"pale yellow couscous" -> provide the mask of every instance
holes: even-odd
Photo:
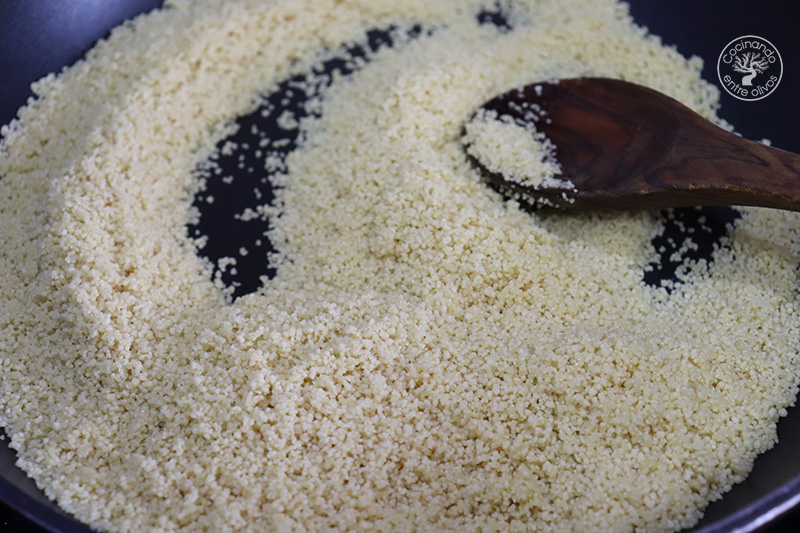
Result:
[[[699,77],[700,61],[686,58],[633,24],[623,4],[604,0],[518,0],[502,3],[508,25],[480,24],[476,13],[495,4],[469,0],[172,0],[166,7],[121,26],[72,68],[36,83],[37,96],[1,134],[0,170],[0,416],[23,469],[63,508],[98,530],[111,532],[228,531],[675,531],[696,523],[705,506],[747,475],[755,458],[776,440],[776,423],[794,401],[798,380],[798,216],[778,211],[747,209],[710,260],[687,264],[674,286],[653,288],[643,282],[643,272],[657,254],[650,242],[664,224],[657,212],[532,214],[488,188],[467,160],[461,138],[465,122],[486,99],[537,80],[586,76],[621,78],[661,90],[714,121],[717,91]],[[354,74],[334,77],[309,100],[309,116],[280,119],[303,134],[284,164],[264,152],[264,165],[276,169],[276,201],[247,216],[270,217],[276,275],[256,292],[233,300],[198,253],[199,242],[186,229],[198,216],[191,204],[202,185],[197,171],[231,132],[235,118],[258,108],[262,96],[284,79],[308,71],[343,44],[360,42],[371,28],[392,28],[396,42],[354,62]]]

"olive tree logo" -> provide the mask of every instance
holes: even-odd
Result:
[[[746,52],[735,58],[733,69],[737,72],[746,74],[742,79],[741,85],[745,86],[753,86],[752,81],[754,77],[765,72],[769,66],[768,60],[758,52]]]
[[[781,79],[783,69],[782,60],[776,48],[767,40],[757,36],[747,35],[735,39],[726,45],[719,57],[717,68],[720,81],[724,89],[733,96],[741,100],[750,101],[760,100],[773,92],[776,88]]]

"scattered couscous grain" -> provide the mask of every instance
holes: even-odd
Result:
[[[747,475],[755,456],[776,442],[776,423],[797,394],[800,326],[797,310],[798,218],[794,213],[747,209],[710,261],[688,265],[672,287],[652,288],[641,281],[661,220],[655,213],[532,215],[488,189],[466,159],[460,140],[464,122],[490,97],[536,80],[592,75],[627,79],[667,93],[713,120],[717,92],[699,77],[700,61],[686,59],[632,23],[623,5],[603,0],[522,0],[506,3],[503,24],[480,24],[478,0],[361,0],[173,0],[164,8],[123,25],[73,67],[36,83],[37,96],[2,133],[0,164],[0,418],[23,467],[59,505],[96,529],[110,531],[673,531],[695,524],[705,506]],[[202,187],[196,170],[232,132],[235,117],[257,110],[262,92],[317,65],[331,51],[360,40],[371,28],[391,28],[396,40],[348,63],[353,73],[308,81],[309,116],[284,115],[280,123],[302,134],[285,161],[265,151],[265,164],[278,169],[275,203],[260,211],[271,216],[277,275],[256,292],[234,300],[212,277],[213,266],[200,259],[186,225],[196,218],[191,199]]]

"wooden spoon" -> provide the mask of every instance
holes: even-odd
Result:
[[[562,167],[562,178],[572,182],[575,190],[525,187],[490,171],[471,155],[467,155],[490,182],[502,192],[535,204],[542,201],[562,207],[616,209],[662,208],[707,205],[737,205],[758,206],[800,211],[800,156],[756,142],[746,140],[711,123],[676,100],[651,89],[619,80],[599,78],[582,78],[535,84],[513,90],[486,103],[483,107],[522,121],[530,119],[525,110],[538,105],[543,113],[534,126],[555,144],[556,156]]]

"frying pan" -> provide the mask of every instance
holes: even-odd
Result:
[[[630,0],[631,12],[635,20],[663,38],[665,43],[675,44],[684,55],[699,55],[705,62],[703,77],[719,87],[716,70],[717,58],[725,45],[741,35],[758,35],[770,41],[781,53],[785,69],[778,90],[762,100],[746,103],[722,92],[720,115],[735,125],[739,132],[751,139],[769,138],[778,147],[800,153],[800,106],[796,99],[800,93],[800,33],[796,29],[800,4],[775,1],[755,2],[743,0]],[[50,72],[55,72],[77,60],[94,42],[123,20],[158,6],[161,0],[60,0],[1,0],[0,5],[0,124],[7,124],[30,95],[29,83]],[[779,444],[757,459],[751,475],[720,500],[710,505],[703,520],[692,531],[700,533],[767,531],[800,531],[800,408],[792,408],[778,426]],[[43,495],[23,472],[14,466],[15,454],[8,446],[8,439],[1,439],[0,449],[0,526],[11,533],[40,532],[88,533],[90,529],[67,515]],[[718,222],[720,229],[731,218],[730,212],[712,210],[704,213]],[[211,257],[221,257],[227,254],[212,241],[204,252]],[[206,222],[212,228],[216,219],[210,214]]]

